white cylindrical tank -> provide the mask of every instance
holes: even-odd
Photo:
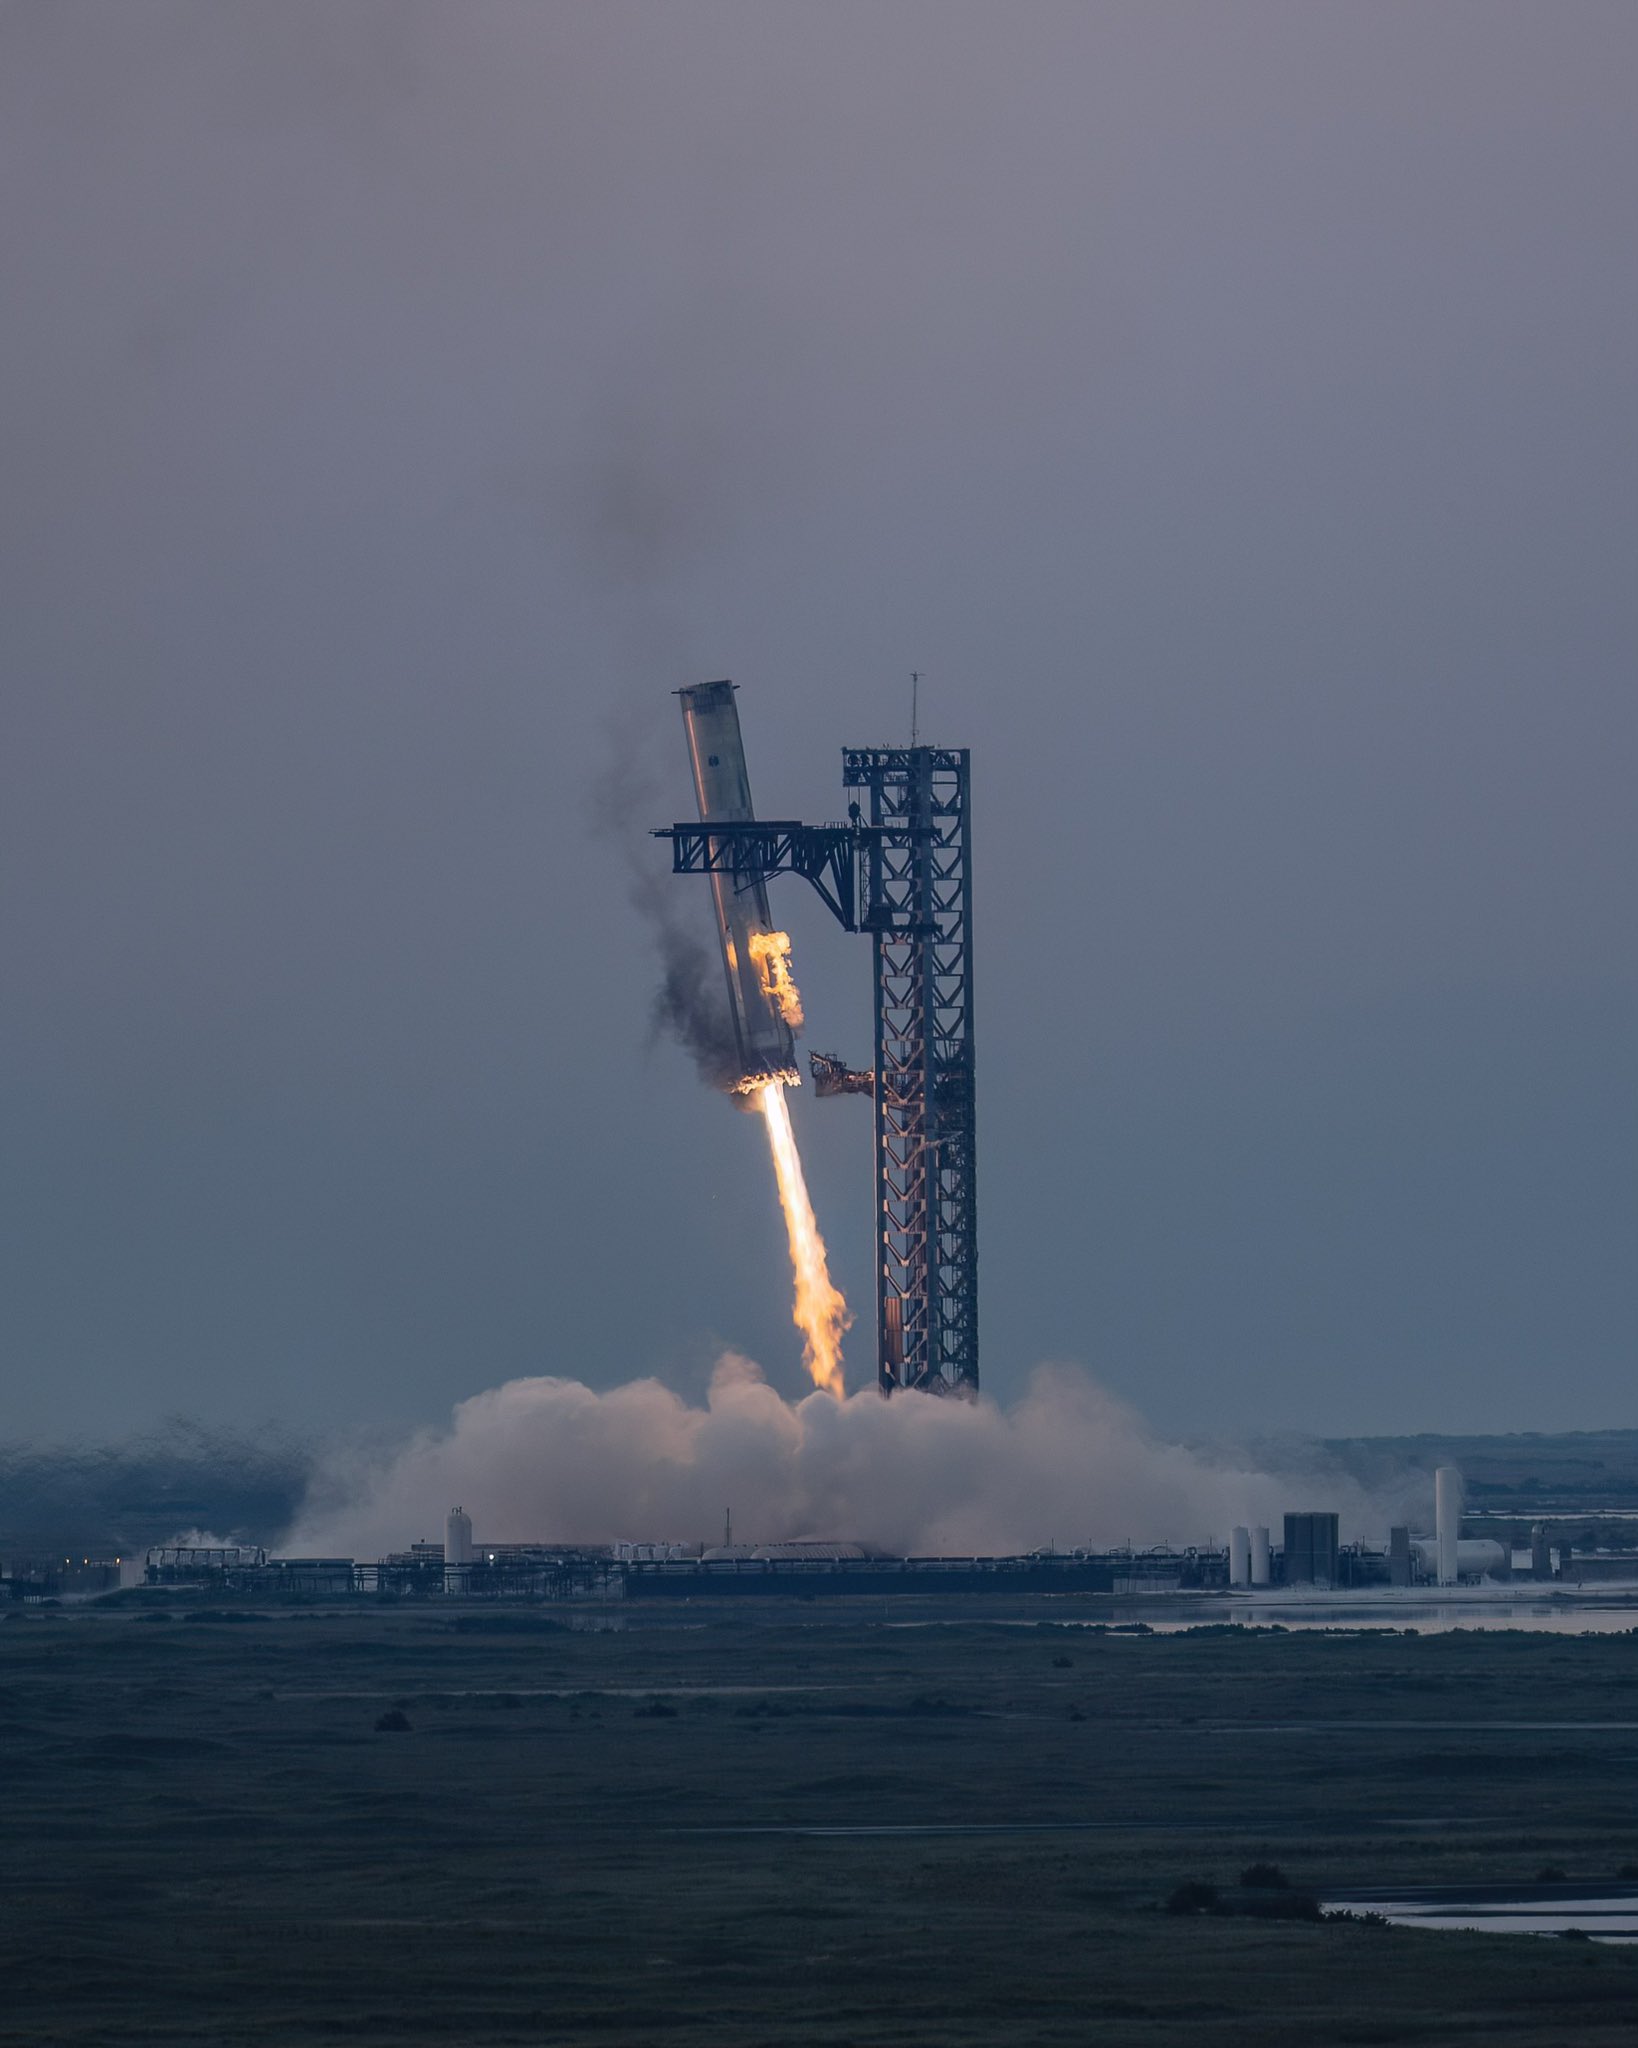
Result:
[[[1250,1583],[1254,1586],[1267,1586],[1271,1583],[1270,1544],[1270,1533],[1267,1525],[1256,1525],[1250,1531]]]
[[[1435,1537],[1437,1560],[1436,1575],[1439,1586],[1456,1585],[1460,1572],[1458,1551],[1464,1491],[1461,1472],[1454,1466],[1442,1466],[1437,1469],[1435,1477]]]
[[[1251,1550],[1249,1529],[1244,1526],[1234,1526],[1231,1531],[1229,1549],[1230,1585],[1234,1587],[1246,1587],[1251,1583]]]
[[[1456,1547],[1455,1577],[1450,1580],[1438,1579],[1439,1584],[1452,1584],[1484,1577],[1511,1577],[1510,1555],[1501,1542],[1492,1539],[1460,1538]],[[1437,1578],[1441,1566],[1438,1540],[1417,1539],[1412,1546],[1423,1571]]]
[[[470,1570],[474,1555],[471,1519],[460,1506],[448,1513],[444,1548],[445,1594],[463,1595],[468,1591]]]

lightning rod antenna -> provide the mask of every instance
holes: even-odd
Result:
[[[915,747],[917,743],[918,729],[919,690],[920,672],[912,671],[912,710],[910,740],[911,747]]]

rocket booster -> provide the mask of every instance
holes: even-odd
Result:
[[[797,1078],[793,1033],[787,1018],[794,1004],[794,988],[783,1006],[778,993],[787,978],[782,936],[774,943],[765,883],[762,879],[712,871],[710,881],[743,1085],[778,1076],[793,1084]],[[679,690],[701,824],[742,823],[755,820],[732,681],[717,681]]]

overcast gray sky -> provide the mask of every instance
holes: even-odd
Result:
[[[647,1036],[653,957],[591,798],[624,748],[633,832],[688,810],[676,686],[732,675],[764,813],[840,816],[840,746],[905,736],[913,666],[928,737],[974,749],[983,1372],[1004,1400],[1039,1358],[1080,1359],[1169,1431],[1638,1425],[1638,1099],[1634,970],[1638,13],[1628,1],[813,3],[0,4],[0,877],[5,995],[0,1090],[0,1436],[125,1429],[169,1411],[322,1425],[426,1416],[514,1374],[659,1375],[693,1392],[724,1343],[803,1385],[762,1138]],[[794,1107],[837,1276],[862,1311],[851,1368],[871,1372],[868,1107],[802,1098]],[[869,1058],[868,952],[790,882],[777,884],[817,1045]]]

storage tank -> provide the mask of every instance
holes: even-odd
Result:
[[[1463,1538],[1458,1540],[1454,1562],[1454,1575],[1448,1579],[1438,1576],[1438,1584],[1455,1586],[1459,1581],[1488,1577],[1511,1578],[1511,1558],[1501,1542],[1491,1539]],[[1442,1575],[1443,1563],[1440,1543],[1435,1539],[1417,1539],[1413,1547],[1424,1572],[1428,1576]]]
[[[1339,1517],[1335,1511],[1298,1511],[1284,1516],[1283,1566],[1285,1583],[1289,1586],[1310,1585],[1329,1590],[1339,1583]]]
[[[1269,1528],[1265,1525],[1255,1525],[1250,1531],[1250,1583],[1254,1586],[1268,1586],[1271,1582],[1271,1549]]]
[[[471,1519],[460,1506],[447,1515],[444,1555],[446,1593],[462,1594],[467,1591],[469,1571],[474,1555]]]
[[[1231,1587],[1247,1587],[1251,1582],[1251,1549],[1249,1529],[1244,1526],[1235,1526],[1231,1531],[1229,1548],[1230,1580]]]

